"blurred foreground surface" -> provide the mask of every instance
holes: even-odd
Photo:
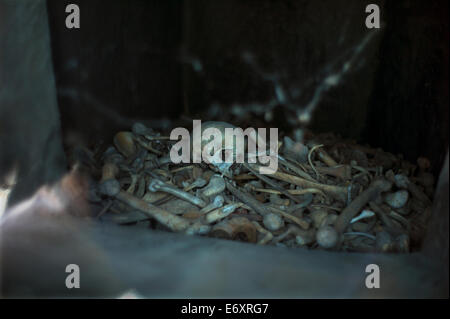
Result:
[[[439,183],[432,222],[423,252],[406,255],[378,254],[352,254],[257,246],[243,243],[207,238],[201,238],[98,223],[86,223],[69,216],[48,216],[49,211],[55,208],[46,198],[37,198],[31,211],[26,206],[23,212],[4,219],[1,225],[1,235],[2,297],[115,297],[130,289],[145,297],[177,297],[184,298],[207,297],[228,297],[232,298],[253,297],[283,298],[294,297],[372,298],[389,297],[397,298],[422,297],[448,297],[448,159]],[[69,290],[65,287],[65,266],[71,263],[78,263],[81,271],[81,288]],[[372,263],[379,265],[381,273],[381,289],[369,289],[365,288],[366,266]]]

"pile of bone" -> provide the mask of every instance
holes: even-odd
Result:
[[[199,235],[271,245],[364,252],[410,252],[419,246],[424,234],[426,222],[429,217],[434,182],[433,177],[428,171],[430,165],[427,159],[419,158],[415,166],[399,156],[344,140],[331,134],[304,136],[298,140],[285,136],[279,141],[278,158],[278,169],[274,174],[260,175],[258,164],[241,163],[228,167],[226,173],[217,165],[203,163],[197,164],[173,164],[169,156],[171,147],[175,142],[137,122],[130,132],[118,132],[114,138],[113,145],[101,154],[101,175],[97,189],[102,205],[101,218],[120,224],[144,224],[154,228],[194,235]],[[220,129],[230,124],[218,122],[206,122],[204,127],[216,126]]]

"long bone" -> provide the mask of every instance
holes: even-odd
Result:
[[[202,224],[192,224],[187,220],[158,207],[148,203],[138,198],[127,192],[120,189],[120,183],[114,178],[119,171],[115,163],[108,162],[103,166],[102,173],[102,179],[100,185],[100,191],[104,194],[117,199],[123,202],[133,208],[142,212],[148,216],[153,218],[170,229],[175,232],[185,232],[189,234],[204,234],[210,231],[210,226]]]
[[[312,188],[319,189],[333,197],[338,200],[342,202],[346,202],[348,197],[348,188],[340,186],[328,185],[314,182],[292,175],[277,171],[270,175],[270,176],[279,180],[283,181],[300,186],[306,188]]]
[[[392,187],[392,183],[384,179],[375,179],[366,190],[359,195],[342,211],[337,220],[335,224],[335,228],[338,233],[342,233],[347,227],[350,223],[352,219],[356,216],[367,203],[377,198],[383,192],[389,191]]]
[[[179,198],[190,202],[193,204],[198,206],[202,208],[206,206],[207,205],[205,201],[197,197],[196,197],[189,193],[179,189],[160,180],[155,178],[150,183],[148,187],[149,191],[155,192],[160,191],[168,193],[175,196]]]

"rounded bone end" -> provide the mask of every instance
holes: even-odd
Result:
[[[148,190],[152,192],[156,192],[160,190],[162,182],[156,179],[154,179],[149,183],[148,188]]]
[[[218,208],[222,206],[225,202],[225,200],[223,196],[219,195],[217,195],[214,199],[212,203],[214,204],[214,207]]]
[[[393,208],[402,208],[407,202],[409,198],[409,194],[407,190],[401,190],[394,193],[390,193],[386,195],[385,200],[385,202],[391,206]]]
[[[132,126],[132,132],[138,135],[143,135],[147,133],[148,132],[148,128],[142,123],[138,122],[135,122]]]
[[[99,192],[104,195],[106,195],[112,197],[116,196],[121,190],[119,181],[118,181],[115,179],[109,179],[104,181],[99,184]]]
[[[339,236],[338,237],[338,233],[333,227],[329,226],[323,226],[317,231],[316,236],[316,240],[320,247],[327,249],[333,248],[337,245]]]
[[[209,184],[204,188],[201,191],[202,196],[207,197],[212,197],[216,195],[220,194],[225,190],[226,186],[225,180],[219,175],[213,175],[210,179]]]
[[[398,188],[402,188],[407,189],[409,184],[409,180],[407,176],[399,174],[398,174],[394,176],[395,183]]]
[[[210,234],[211,237],[233,240],[236,240],[244,242],[256,243],[257,239],[257,231],[255,225],[248,220],[247,218],[243,217],[234,217],[233,219],[227,220],[215,225],[212,230]]]
[[[134,142],[133,136],[131,132],[118,132],[114,137],[113,141],[115,145],[119,152],[123,154],[126,158],[130,157],[135,154],[137,150],[136,146]]]
[[[284,226],[284,222],[282,218],[278,215],[273,213],[270,213],[265,216],[264,215],[263,223],[266,228],[271,231],[276,231],[280,229]]]
[[[376,180],[371,184],[380,191],[382,192],[386,192],[390,190],[392,188],[393,184],[393,183],[385,179],[381,178],[377,180]]]

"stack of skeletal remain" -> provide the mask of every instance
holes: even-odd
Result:
[[[266,245],[365,252],[410,252],[419,248],[431,210],[434,180],[429,171],[429,160],[420,157],[415,165],[392,154],[344,140],[331,134],[303,136],[301,140],[285,136],[279,140],[277,172],[269,175],[259,174],[259,163],[234,163],[225,174],[217,167],[207,163],[191,164],[173,164],[169,156],[170,150],[175,141],[137,122],[129,132],[120,132],[115,135],[112,145],[98,156],[97,173],[91,173],[98,181],[92,199],[103,206],[98,218],[129,225],[146,223],[149,227],[193,235],[209,236]]]

